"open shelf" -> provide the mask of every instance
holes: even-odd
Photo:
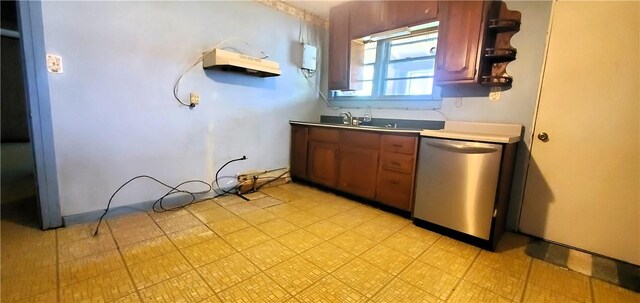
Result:
[[[513,82],[513,78],[509,76],[483,76],[482,79],[481,85],[486,86],[511,86],[512,82]]]
[[[521,22],[519,21],[521,20],[513,19],[490,19],[488,25],[489,29],[495,32],[502,32],[519,31]]]
[[[503,62],[508,62],[512,61],[516,59],[517,50],[514,48],[486,48],[484,53],[484,57],[490,62],[494,63]]]

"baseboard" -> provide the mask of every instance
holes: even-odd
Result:
[[[152,207],[156,200],[152,200],[150,201],[140,202],[121,206],[111,207],[105,218],[109,218],[137,212],[146,212],[152,209]],[[104,209],[102,209],[62,217],[63,221],[63,226],[67,226],[95,221],[97,221],[104,212]],[[164,198],[163,205],[168,208],[173,207],[177,207],[181,205],[185,205],[191,201],[191,195],[183,195],[177,196],[171,197]],[[196,201],[199,201],[213,198],[216,194],[212,192],[208,194],[198,195]]]

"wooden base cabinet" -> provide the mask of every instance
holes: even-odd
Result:
[[[375,132],[367,131],[341,130],[340,135],[340,145],[339,184],[338,189],[342,191],[369,199],[374,199],[376,192],[376,185],[380,148],[380,135]]]
[[[308,171],[308,179],[313,182],[330,187],[336,187],[338,178],[338,148],[337,144],[314,142],[309,142]]]
[[[413,194],[413,176],[409,174],[395,172],[393,171],[382,169],[379,174],[377,182],[377,189],[376,200],[393,207],[400,209],[409,211],[411,210]]]
[[[338,189],[343,191],[349,193],[369,199],[374,199],[376,192],[376,186],[378,159],[379,150],[375,149],[371,149],[348,146],[340,146],[340,153],[339,178],[339,184]]]
[[[382,152],[377,183],[377,190],[376,200],[388,205],[404,210],[411,211],[413,201],[417,148],[418,137],[416,136],[382,135],[381,148]]]
[[[411,211],[413,202],[416,159],[418,134],[391,134],[382,132],[353,130],[307,125],[292,124],[291,171],[293,177],[307,180],[311,182],[407,211]]]
[[[329,187],[337,187],[338,175],[338,167],[339,139],[340,133],[338,129],[314,127],[308,127],[309,139],[307,159],[307,178],[311,181]]]

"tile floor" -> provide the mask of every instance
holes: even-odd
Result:
[[[199,203],[178,211],[161,213],[139,213],[107,220],[97,237],[91,237],[94,224],[79,225],[44,232],[6,220],[2,220],[1,299],[5,302],[399,302],[640,302],[640,294],[528,257],[524,252],[528,238],[514,234],[505,234],[497,253],[488,252],[414,226],[408,220],[353,201],[298,184],[287,184],[254,194],[250,202],[231,196]]]

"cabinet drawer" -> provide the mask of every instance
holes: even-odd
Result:
[[[394,171],[408,174],[412,174],[414,169],[415,161],[415,157],[402,154],[387,153],[382,154],[381,161],[381,165],[382,169]]]
[[[341,144],[344,145],[355,146],[364,148],[379,149],[380,135],[375,133],[370,132],[358,131],[353,131],[343,130],[341,133]]]
[[[382,169],[379,174],[377,186],[377,192],[376,197],[378,201],[397,208],[405,210],[411,210],[412,199],[413,195],[413,175],[410,175]]]
[[[417,137],[402,136],[390,135],[383,135],[382,138],[382,149],[383,151],[399,153],[414,155],[416,148]]]
[[[309,127],[309,139],[313,141],[321,142],[334,143],[339,143],[340,131],[337,129],[327,128],[321,127]]]

